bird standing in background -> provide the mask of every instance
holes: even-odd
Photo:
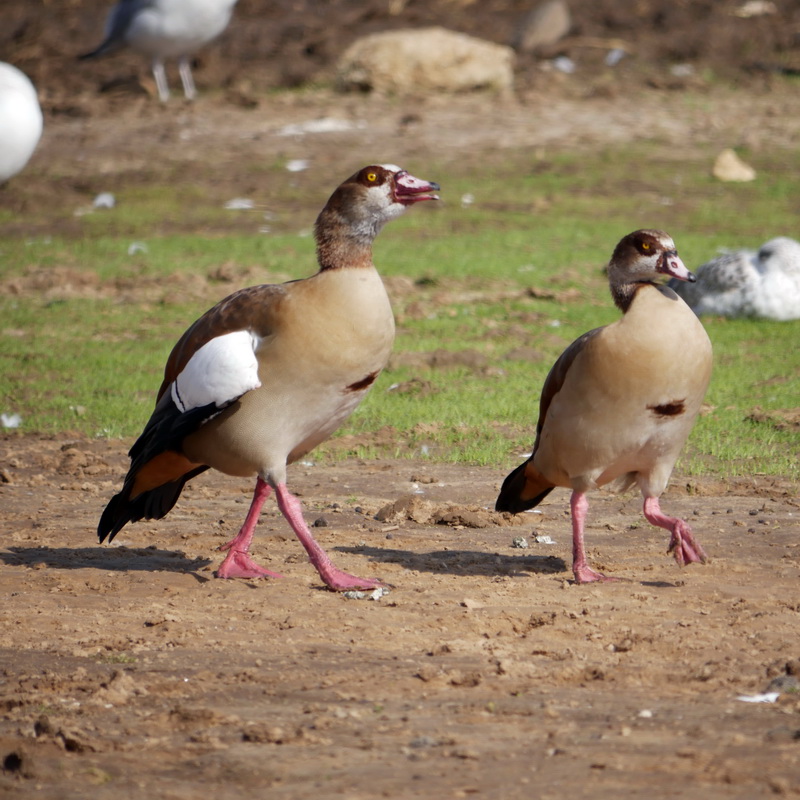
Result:
[[[587,491],[615,481],[621,491],[637,483],[644,498],[643,513],[649,522],[671,532],[669,548],[678,563],[704,562],[707,557],[685,521],[662,514],[659,502],[678,456],[692,428],[710,380],[713,354],[708,336],[696,316],[672,290],[654,281],[663,274],[684,281],[696,280],[678,256],[672,238],[658,230],[639,230],[624,237],[617,245],[607,269],[612,297],[623,314],[620,320],[582,335],[563,352],[549,373],[542,389],[536,439],[531,457],[506,477],[495,505],[497,510],[518,513],[536,506],[556,486],[572,488],[573,573],[578,584],[610,579],[588,567],[584,546],[584,526],[588,508]]]
[[[109,12],[104,40],[98,48],[80,57],[86,59],[111,53],[127,45],[151,59],[152,69],[161,102],[169,99],[169,93],[164,66],[165,59],[177,58],[185,96],[189,99],[195,98],[196,90],[191,70],[189,56],[223,32],[229,23],[236,0],[120,0]]]
[[[724,254],[700,266],[697,271],[697,281],[693,285],[670,281],[669,285],[677,292],[697,315],[714,314],[730,317],[747,317],[783,321],[800,319],[800,242],[788,237],[776,237],[766,242],[756,251],[740,250]]]
[[[15,66],[0,61],[0,185],[17,174],[25,167],[38,145],[43,129],[43,117],[36,90],[27,76]]]
[[[228,552],[216,575],[223,578],[281,577],[257,565],[248,555],[260,511],[273,489],[280,508],[326,585],[335,590],[377,588],[380,582],[355,577],[336,568],[312,536],[304,520],[300,503],[287,489],[286,468],[330,436],[360,403],[388,361],[394,338],[394,320],[387,293],[372,260],[372,243],[383,225],[417,202],[437,199],[438,184],[417,179],[395,165],[367,166],[338,186],[317,218],[315,230],[319,271],[308,278],[277,285],[261,285],[240,290],[215,305],[186,331],[169,356],[154,412],[129,454],[132,462],[121,492],[109,501],[98,526],[99,540],[112,539],[128,521],[163,518],[176,502],[186,481],[211,467],[232,476],[257,476],[254,496],[245,521],[237,536],[221,548]]]

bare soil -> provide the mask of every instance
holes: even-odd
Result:
[[[725,485],[676,479],[664,507],[690,520],[713,560],[681,571],[666,553],[666,535],[641,521],[638,497],[599,494],[592,503],[588,542],[591,561],[620,580],[582,587],[571,582],[569,522],[565,491],[534,513],[509,522],[489,511],[502,475],[497,469],[385,460],[295,466],[291,484],[303,500],[315,533],[340,567],[393,585],[381,599],[349,599],[326,590],[273,504],[265,510],[254,550],[261,563],[286,577],[270,581],[223,581],[213,578],[218,546],[235,534],[249,502],[250,485],[216,474],[196,479],[167,520],[126,528],[109,548],[92,541],[98,514],[126,466],[121,442],[10,437],[0,442],[0,460],[11,483],[3,484],[0,563],[3,645],[0,651],[0,795],[54,798],[253,796],[299,798],[332,797],[677,797],[746,798],[800,792],[800,700],[786,691],[776,704],[747,704],[735,698],[764,690],[772,679],[797,670],[800,554],[800,509],[795,486],[765,477]],[[512,546],[516,537],[527,539],[527,550]]]
[[[796,484],[763,476],[724,482],[674,477],[663,507],[689,520],[712,561],[682,570],[666,554],[667,536],[643,522],[637,496],[600,493],[592,499],[587,540],[591,562],[619,580],[585,587],[572,582],[567,493],[556,491],[538,512],[510,520],[490,511],[505,470],[389,459],[295,464],[289,476],[320,541],[341,568],[388,582],[394,588],[380,599],[351,599],[325,590],[274,504],[267,504],[254,547],[257,560],[286,577],[269,581],[220,581],[212,576],[221,556],[217,550],[240,526],[253,488],[245,481],[207,473],[193,482],[167,520],[127,527],[111,546],[97,546],[94,534],[99,513],[125,473],[128,442],[8,435],[0,440],[0,631],[0,797],[83,798],[464,798],[658,797],[749,798],[800,794],[800,701],[797,694],[800,554],[800,506]],[[343,176],[371,159],[401,163],[429,178],[427,162],[477,158],[522,147],[596,148],[644,139],[689,156],[696,146],[796,147],[800,131],[795,92],[755,62],[788,64],[796,54],[791,17],[757,21],[759,60],[736,45],[740,22],[715,3],[641,3],[633,20],[622,3],[581,3],[583,36],[631,36],[641,57],[622,72],[579,79],[545,78],[534,61],[521,64],[515,97],[393,98],[341,96],[322,88],[265,98],[263,89],[327,77],[337,49],[368,29],[433,21],[505,41],[523,5],[513,3],[336,3],[310,15],[307,3],[240,3],[229,34],[199,57],[196,77],[203,93],[196,103],[155,104],[145,66],[129,55],[75,67],[74,54],[91,47],[102,26],[101,2],[42,4],[6,2],[5,58],[22,64],[38,80],[47,116],[46,136],[27,172],[0,193],[0,205],[17,213],[6,234],[42,233],[82,234],[78,220],[62,210],[89,202],[98,190],[140,184],[167,170],[174,180],[226,198],[248,194],[279,205],[280,187],[260,185],[252,165],[287,158],[310,158],[315,176]],[[727,74],[736,89],[671,76],[667,65],[682,56]],[[351,122],[349,131],[286,135],[285,127],[329,117]],[[736,697],[763,691],[778,677],[782,693],[775,704],[749,704]],[[45,293],[49,285],[24,284],[22,291]]]

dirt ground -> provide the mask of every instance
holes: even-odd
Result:
[[[667,535],[642,521],[639,498],[601,493],[592,499],[587,537],[590,561],[620,580],[582,587],[572,583],[567,492],[555,492],[538,512],[509,521],[489,511],[506,470],[395,460],[298,463],[289,475],[318,537],[340,567],[393,585],[381,599],[352,599],[326,591],[272,502],[264,511],[254,550],[257,560],[286,576],[281,581],[214,580],[218,546],[236,533],[251,497],[249,482],[208,473],[192,482],[167,520],[126,527],[110,547],[95,544],[97,517],[125,473],[128,442],[8,435],[0,438],[0,797],[93,798],[417,798],[749,798],[800,794],[800,647],[800,505],[796,484],[762,476],[723,483],[675,475],[663,507],[689,520],[712,561],[682,570],[666,555]],[[280,209],[280,187],[260,185],[249,173],[256,160],[310,159],[315,175],[343,176],[371,158],[398,162],[428,179],[427,162],[475,158],[518,147],[596,148],[644,139],[691,156],[695,146],[797,147],[800,137],[796,91],[762,65],[790,64],[797,54],[795,18],[764,17],[750,30],[760,56],[742,55],[740,19],[722,15],[720,3],[639,3],[634,21],[620,2],[574,3],[584,13],[577,34],[635,38],[642,57],[619,73],[565,79],[522,62],[515,97],[391,98],[337,95],[326,89],[265,96],[264,89],[324,78],[338,48],[362,31],[432,20],[506,41],[522,3],[331,3],[310,16],[307,3],[240,3],[228,36],[198,58],[199,101],[156,104],[146,68],[131,55],[75,67],[74,55],[95,44],[104,4],[11,1],[3,6],[2,57],[26,67],[40,85],[47,131],[29,170],[0,192],[0,207],[16,212],[5,233],[28,232],[27,213],[36,212],[31,234],[81,235],[79,219],[62,211],[90,202],[95,192],[139,184],[162,168],[223,198],[252,195]],[[669,61],[690,58],[728,74],[736,90],[670,74]],[[782,692],[775,703],[746,703],[736,698],[764,691],[777,678]],[[286,129],[332,118],[348,124],[329,134]]]
[[[294,467],[291,484],[302,498],[316,534],[339,566],[395,587],[379,600],[352,599],[326,591],[273,504],[265,510],[254,550],[262,564],[285,575],[281,581],[223,581],[213,578],[218,546],[236,533],[250,499],[248,483],[208,473],[195,481],[166,521],[130,526],[107,548],[92,540],[98,514],[126,467],[121,442],[6,437],[0,444],[0,461],[10,482],[3,485],[0,562],[3,644],[0,650],[0,796],[60,798],[330,797],[682,797],[743,798],[800,793],[800,699],[786,691],[775,704],[747,704],[736,697],[763,691],[773,678],[798,670],[800,506],[795,486],[764,478],[724,485],[676,479],[664,507],[690,520],[712,563],[680,570],[666,553],[667,535],[641,522],[638,498],[599,494],[592,503],[588,540],[590,560],[620,580],[581,587],[571,582],[566,492],[511,525],[488,511],[503,475],[496,469],[384,460]],[[521,535],[530,547],[512,546]]]

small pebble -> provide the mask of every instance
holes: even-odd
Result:
[[[576,65],[574,61],[568,57],[564,56],[560,56],[554,59],[553,59],[551,63],[554,69],[565,74],[573,74],[576,70]]]
[[[439,741],[429,736],[423,735],[411,740],[409,743],[409,747],[416,748],[425,748],[439,746]]]
[[[254,203],[251,199],[245,198],[234,198],[224,203],[224,208],[227,210],[252,210],[254,207]]]
[[[115,198],[113,194],[108,192],[103,192],[94,197],[93,206],[96,208],[105,208],[110,209],[115,207]]]
[[[529,546],[528,542],[526,538],[521,536],[518,536],[513,539],[511,543],[511,548],[523,549],[527,549]]]
[[[670,74],[675,77],[686,78],[691,77],[695,72],[693,65],[686,63],[682,64],[676,64],[670,67]]]
[[[607,53],[604,60],[605,64],[611,67],[615,66],[626,56],[626,52],[619,48],[614,48]]]
[[[360,600],[365,599],[376,601],[389,594],[390,590],[386,587],[379,587],[369,592],[357,590],[347,591],[343,593],[343,596],[348,599]]]

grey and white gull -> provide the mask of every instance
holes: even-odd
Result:
[[[165,101],[170,97],[164,66],[165,59],[177,59],[185,96],[191,100],[197,95],[190,64],[190,56],[200,48],[221,34],[229,23],[236,0],[120,0],[108,14],[104,41],[94,50],[81,56],[83,60],[114,52],[126,46],[150,58],[160,100]]]
[[[781,236],[769,240],[756,251],[745,249],[724,253],[702,265],[696,270],[697,282],[689,284],[671,280],[670,287],[681,296],[697,315],[714,314],[729,317],[744,317],[786,321],[800,318],[800,242],[788,237]]]

